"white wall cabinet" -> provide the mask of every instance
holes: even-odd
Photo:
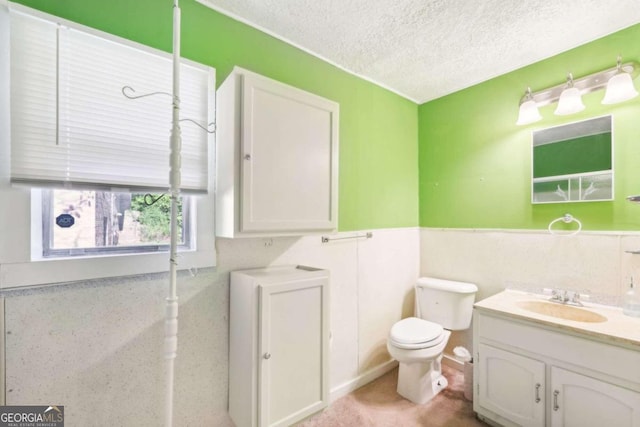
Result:
[[[216,201],[216,233],[221,237],[296,235],[335,230],[337,226],[339,104],[316,95],[236,67],[217,90]]]
[[[543,362],[480,343],[478,354],[477,368],[479,391],[482,406],[509,420],[524,427],[536,427],[545,425],[545,407],[544,398],[545,366]]]
[[[608,425],[619,427],[640,427],[640,372],[638,368],[638,350],[589,339],[521,320],[474,309],[474,351],[476,358],[474,381],[474,409],[481,418],[505,426],[598,427]]]
[[[237,427],[288,426],[328,406],[329,387],[329,304],[328,271],[299,266],[295,267],[276,267],[232,272],[230,288],[229,414]]]

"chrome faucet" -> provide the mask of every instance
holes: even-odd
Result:
[[[548,301],[559,303],[565,303],[566,301],[566,291],[564,291],[557,289],[552,289],[551,292],[551,296]]]
[[[580,296],[579,292],[575,291],[571,291],[558,289],[551,289],[551,296],[549,299],[549,301],[557,303],[570,305],[582,307],[583,305],[580,300]]]

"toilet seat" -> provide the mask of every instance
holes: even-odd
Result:
[[[409,317],[394,324],[390,331],[389,340],[391,344],[398,348],[405,349],[423,349],[436,346],[444,340],[445,336],[443,327],[439,324],[415,317]]]

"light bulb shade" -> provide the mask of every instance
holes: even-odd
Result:
[[[524,125],[536,122],[542,119],[542,117],[539,112],[536,102],[531,99],[520,104],[518,120],[517,119],[516,125]]]
[[[579,89],[573,87],[569,87],[564,89],[560,96],[557,107],[554,113],[556,115],[567,115],[576,113],[582,111],[585,107],[582,102],[581,95]]]
[[[605,96],[601,104],[614,104],[635,98],[638,94],[637,90],[635,88],[630,74],[625,72],[619,72],[609,79],[607,84]]]

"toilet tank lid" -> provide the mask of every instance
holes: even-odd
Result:
[[[475,293],[479,290],[476,285],[471,283],[456,281],[435,278],[429,277],[422,277],[418,279],[417,284],[418,287],[434,289],[452,292],[461,293]]]

